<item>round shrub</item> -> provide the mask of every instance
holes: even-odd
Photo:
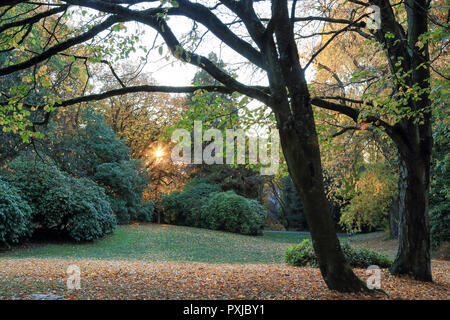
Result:
[[[286,249],[286,252],[284,256],[285,262],[291,265],[296,266],[304,266],[309,265],[314,267],[318,266],[318,261],[316,257],[310,241],[308,239],[304,239],[300,244],[292,246]]]
[[[53,165],[30,159],[17,158],[8,165],[9,173],[8,178],[21,192],[31,205],[32,211],[32,221],[36,231],[46,237],[68,237],[76,241],[93,240],[99,238],[112,231],[116,224],[116,220],[112,212],[109,200],[103,188],[87,178],[74,178],[63,172]]]
[[[389,258],[382,254],[380,254],[367,248],[357,249],[352,248],[349,244],[343,244],[341,247],[346,260],[353,268],[366,268],[371,265],[376,265],[381,268],[389,268],[393,262]],[[313,267],[318,267],[319,263],[311,242],[309,239],[304,239],[300,244],[292,246],[286,249],[284,257],[285,262],[294,266],[302,266],[309,265]]]
[[[68,176],[59,170],[56,166],[33,159],[19,157],[8,163],[8,169],[9,173],[7,178],[11,184],[21,191],[22,195],[28,202],[33,212],[33,222],[37,224],[37,228],[48,229],[54,229],[61,224],[67,208],[66,206],[61,206],[61,204],[67,203],[69,192],[70,194]]]
[[[194,226],[198,227],[202,224],[200,220],[200,211],[201,207],[207,200],[210,195],[216,192],[222,191],[219,185],[203,183],[196,183],[194,184],[189,184],[184,188],[183,192],[174,192],[162,198],[162,205],[164,209],[164,222],[166,223],[179,225]]]
[[[262,233],[263,224],[266,216],[266,210],[260,205],[258,201],[252,199],[248,199],[238,195],[232,191],[225,192],[220,192],[212,194],[208,200],[201,208],[201,227],[217,230],[221,230],[249,235],[257,235]]]
[[[32,231],[31,220],[31,209],[27,202],[19,195],[19,191],[8,183],[0,179],[0,247],[4,246],[8,247],[12,244],[18,243],[20,239],[31,235]]]
[[[97,239],[107,234],[111,233],[116,225],[116,219],[112,212],[110,204],[103,188],[99,186],[90,180],[85,178],[79,179],[71,178],[72,182],[71,188],[70,209],[66,225],[68,234],[73,240],[80,241],[88,241]]]
[[[41,196],[33,202],[35,205],[33,210],[34,214],[33,220],[37,225],[37,227],[43,229],[47,233],[51,232],[56,235],[64,232],[64,227],[66,223],[68,213],[72,210],[73,200],[72,202],[73,192],[70,183],[69,177],[64,177],[64,179],[57,181],[54,185],[49,187]]]

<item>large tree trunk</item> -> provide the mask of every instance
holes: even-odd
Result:
[[[329,289],[345,292],[355,292],[367,289],[364,282],[359,279],[353,272],[351,268],[344,258],[336,232],[329,205],[324,192],[322,170],[318,140],[315,131],[311,130],[315,126],[311,115],[304,114],[303,125],[295,124],[291,126],[278,124],[283,152],[287,161],[290,174],[302,201],[306,218],[311,234],[314,249],[318,257],[320,270]]]
[[[391,274],[406,274],[417,280],[432,281],[430,257],[430,242],[428,208],[431,151],[433,143],[431,125],[431,103],[427,90],[423,90],[420,94],[420,99],[411,99],[408,104],[414,110],[423,112],[423,117],[402,120],[397,127],[399,133],[398,137],[393,138],[399,151],[399,202],[400,216],[399,247],[397,257],[391,268]],[[428,31],[428,20],[427,14],[428,2],[424,0],[406,0],[406,6],[408,25],[407,37],[409,46],[413,48],[412,53],[404,55],[403,58],[408,60],[412,72],[408,80],[411,87],[416,86],[422,89],[429,89],[430,71],[428,65],[429,61],[428,44],[420,48],[415,46],[420,37]]]
[[[390,237],[393,238],[398,238],[399,230],[400,215],[399,208],[399,200],[398,198],[393,200],[390,208],[389,217],[389,227]]]
[[[412,117],[402,117],[388,133],[396,144],[400,155],[399,164],[400,173],[399,188],[399,204],[400,218],[399,241],[399,250],[390,272],[396,274],[406,274],[417,280],[431,281],[429,225],[428,218],[428,200],[430,161],[432,144],[431,121],[431,102],[429,98],[430,86],[430,59],[428,49],[428,42],[418,47],[418,42],[428,31],[428,18],[429,0],[405,0],[405,6],[407,21],[407,30],[404,30],[400,23],[396,21],[396,16],[392,7],[387,0],[369,0],[370,4],[377,5],[381,10],[380,15],[381,21],[380,28],[376,34],[378,41],[385,46],[392,74],[405,76],[402,81],[394,82],[396,94],[403,99],[399,101],[400,109],[407,107],[416,114]],[[414,87],[418,96],[411,95],[406,102],[403,93],[409,90]],[[392,33],[394,37],[384,37],[388,32]]]
[[[266,60],[268,68],[268,78],[273,99],[271,107],[275,114],[284,155],[287,162],[290,174],[304,207],[305,216],[310,230],[314,249],[317,255],[322,276],[329,289],[345,292],[355,292],[367,289],[365,285],[354,273],[345,259],[339,243],[331,214],[329,204],[324,193],[322,170],[319,145],[312,106],[304,71],[299,62],[299,56],[292,23],[288,23],[289,15],[287,1],[272,1],[272,21],[268,25],[273,24],[277,41],[276,46],[270,30],[265,30],[261,38],[261,46],[266,55]]]
[[[430,244],[429,225],[428,208],[429,186],[429,172],[430,166],[429,159],[425,159],[423,154],[415,157],[412,154],[400,156],[399,171],[399,207],[400,215],[399,238],[399,247],[397,256],[391,268],[391,274],[404,274],[408,275],[414,279],[424,281],[432,281],[430,257]]]

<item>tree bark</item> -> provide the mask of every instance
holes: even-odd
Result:
[[[400,215],[399,214],[399,199],[397,198],[392,201],[392,203],[390,208],[389,217],[389,225],[390,237],[393,238],[398,238],[399,228]]]
[[[407,31],[398,21],[389,0],[369,0],[369,3],[379,6],[381,23],[376,35],[379,42],[385,46],[392,74],[405,76],[404,83],[399,82],[395,84],[395,92],[399,93],[410,88],[417,88],[418,97],[408,97],[408,101],[399,101],[402,108],[407,107],[416,112],[415,117],[404,117],[395,124],[392,131],[388,133],[396,144],[400,155],[399,164],[400,173],[399,182],[399,205],[400,215],[399,248],[397,256],[391,268],[391,274],[406,274],[415,279],[425,281],[431,281],[429,228],[428,215],[429,178],[431,150],[433,142],[431,128],[431,103],[429,95],[430,89],[430,57],[427,43],[421,46],[417,45],[423,35],[428,32],[428,12],[430,3],[426,0],[405,0],[405,6],[407,21]],[[389,32],[394,37],[384,37]]]
[[[432,281],[430,254],[430,242],[428,208],[429,186],[429,173],[430,165],[429,161],[423,161],[423,157],[414,157],[413,155],[401,156],[399,166],[399,205],[400,217],[399,240],[399,249],[395,260],[390,270],[392,274],[405,274],[416,280],[427,281]]]
[[[329,289],[344,292],[355,292],[367,290],[366,284],[356,276],[345,259],[337,236],[328,201],[325,196],[318,139],[315,131],[310,129],[315,127],[311,112],[302,114],[303,119],[301,127],[299,122],[291,126],[277,118],[283,152],[286,159],[291,177],[302,201],[306,218],[311,234],[314,250],[317,255],[322,276]]]
[[[314,250],[318,258],[320,270],[323,278],[329,289],[344,292],[355,292],[367,290],[366,284],[357,277],[345,259],[338,240],[328,201],[325,195],[319,146],[311,100],[305,76],[305,70],[301,67],[292,23],[288,23],[289,15],[287,1],[275,0],[272,3],[272,19],[262,37],[261,45],[268,68],[268,78],[273,100],[271,107],[275,115],[281,143],[290,174],[303,205],[306,219],[311,233]],[[277,43],[271,36],[274,31]]]

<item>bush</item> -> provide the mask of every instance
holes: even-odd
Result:
[[[31,209],[26,201],[19,195],[19,191],[8,183],[0,179],[0,247],[3,246],[9,247],[11,244],[18,243],[20,239],[32,235],[31,214]]]
[[[68,211],[67,228],[68,235],[73,239],[77,241],[89,241],[97,239],[112,232],[116,225],[116,219],[112,212],[108,199],[103,188],[86,178],[79,179],[71,178],[72,182],[71,188],[70,211]]]
[[[126,223],[133,220],[148,221],[149,212],[145,214],[148,210],[143,207],[142,198],[142,192],[147,186],[149,177],[147,172],[143,169],[140,162],[131,160],[127,161],[122,161],[110,163],[103,163],[95,167],[95,172],[93,179],[104,187],[109,197],[112,208],[119,222]]]
[[[36,223],[38,228],[48,229],[52,229],[61,224],[64,215],[68,208],[60,205],[67,202],[69,191],[69,184],[68,177],[55,166],[50,164],[44,164],[41,160],[29,159],[20,157],[15,159],[8,164],[8,174],[5,178],[20,191],[23,197],[29,204],[32,210],[33,222]]]
[[[74,178],[59,170],[56,166],[31,159],[17,158],[9,164],[9,180],[17,187],[32,206],[32,219],[35,229],[46,236],[55,237],[69,237],[75,241],[93,240],[99,238],[112,231],[116,224],[116,220],[112,213],[110,204],[103,188],[87,178]]]
[[[161,202],[164,211],[163,222],[170,224],[181,225],[185,220],[184,216],[185,214],[185,208],[181,192],[176,191],[162,197]]]
[[[155,208],[154,202],[150,201],[146,202],[144,202],[138,209],[137,213],[136,214],[137,221],[150,222],[153,220],[153,216]]]
[[[351,247],[347,244],[343,244],[342,248],[344,255],[347,261],[352,267],[357,268],[366,268],[371,265],[376,265],[381,268],[389,268],[393,262],[386,256],[378,253],[374,251],[367,248],[355,249]]]
[[[344,255],[348,263],[355,268],[366,268],[371,265],[376,265],[381,268],[389,268],[393,262],[384,255],[366,248],[359,249],[355,249],[346,244],[341,246]],[[291,246],[292,247],[287,248],[284,257],[285,262],[294,266],[302,266],[309,265],[313,267],[318,267],[318,260],[313,249],[311,241],[308,239],[304,239],[300,244]]]
[[[193,181],[185,187],[182,192],[174,192],[162,198],[162,205],[164,209],[164,222],[172,224],[199,227],[251,235],[261,234],[266,213],[266,211],[256,200],[248,199],[238,195],[232,191],[222,192],[219,185],[209,184],[202,182]]]
[[[308,239],[304,239],[300,244],[292,246],[286,249],[286,252],[284,256],[285,262],[291,265],[296,266],[304,266],[309,265],[313,267],[318,267],[318,262],[310,241]]]
[[[115,215],[116,216],[119,223],[121,223],[126,222],[131,220],[131,215],[129,212],[129,208],[127,207],[127,203],[125,200],[116,198],[110,196],[109,199],[110,204],[112,211]]]
[[[266,210],[260,205],[258,201],[252,199],[248,199],[238,195],[232,191],[228,191],[226,192],[222,192],[214,193],[201,208],[201,214],[200,219],[202,227],[216,230],[220,230],[249,235],[257,235],[262,233],[263,224],[266,216]]]
[[[194,183],[189,184],[184,188],[183,192],[174,192],[162,198],[162,205],[164,209],[164,222],[171,224],[191,226],[199,227],[203,224],[201,222],[200,211],[202,204],[207,201],[208,197],[213,193],[222,191],[221,190],[220,186],[206,183]]]
[[[82,112],[79,120],[82,125],[75,130],[71,130],[61,123],[51,121],[48,136],[48,146],[45,150],[55,162],[60,169],[73,176],[89,178],[98,184],[104,187],[114,213],[120,223],[127,223],[131,220],[148,219],[147,209],[142,207],[142,194],[149,181],[149,176],[141,161],[130,159],[130,150],[127,146],[125,141],[118,139],[113,129],[105,120],[103,116],[99,114],[91,107],[86,107]]]

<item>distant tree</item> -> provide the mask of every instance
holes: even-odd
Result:
[[[281,195],[280,221],[288,228],[303,230],[308,229],[306,219],[304,215],[304,209],[301,201],[295,189],[295,187],[290,176],[286,176],[281,179],[281,187],[280,191]]]
[[[392,174],[388,166],[382,164],[378,164],[367,168],[360,174],[356,183],[354,191],[349,203],[343,210],[340,220],[340,225],[349,232],[373,231],[379,228],[388,229],[388,217],[390,208],[392,201],[397,195],[397,177]]]
[[[86,107],[80,111],[80,115],[75,124],[67,125],[62,119],[74,119],[62,116],[61,121],[56,120],[50,123],[44,146],[42,150],[52,158],[60,168],[72,175],[91,179],[104,187],[111,201],[111,206],[119,221],[124,222],[139,219],[146,221],[151,220],[151,213],[145,207],[142,194],[149,182],[149,175],[140,161],[130,159],[130,150],[126,145],[125,141],[118,139],[111,126],[107,124],[103,116],[95,111],[92,107]]]

